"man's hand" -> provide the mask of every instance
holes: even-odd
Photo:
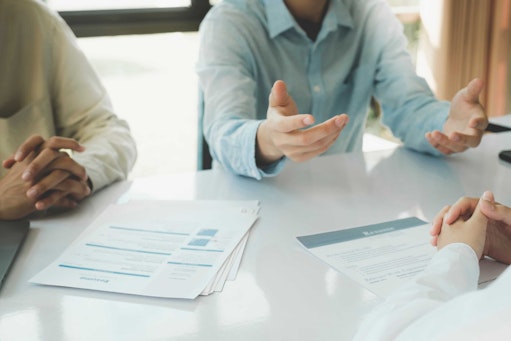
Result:
[[[480,142],[485,129],[488,125],[488,120],[484,109],[479,102],[479,97],[483,88],[483,82],[478,79],[474,79],[464,88],[459,91],[452,100],[449,115],[443,127],[443,132],[437,131],[426,133],[426,138],[430,144],[442,153],[448,155],[453,153],[462,152],[469,148],[478,146]]]
[[[53,206],[70,208],[74,207],[83,199],[91,193],[87,180],[74,176],[72,170],[76,168],[78,172],[86,170],[72,159],[66,153],[62,153],[52,161],[39,172],[40,175],[32,183],[34,184],[26,192],[27,197],[36,201],[35,206],[38,210],[43,210]]]
[[[276,81],[273,87],[269,99],[269,106],[267,114],[267,119],[261,123],[257,132],[256,151],[257,165],[266,165],[276,161],[285,156],[294,161],[305,161],[325,152],[335,141],[349,120],[346,114],[338,115],[316,126],[310,128],[306,128],[314,123],[314,117],[309,114],[299,114],[296,105],[294,101],[287,92],[286,84],[282,81]]]
[[[45,140],[42,137],[34,135],[29,138],[21,145],[13,156],[3,162],[4,167],[10,168],[17,163],[25,161],[28,155],[35,155],[26,166],[21,175],[21,179],[30,184],[29,188],[26,191],[27,198],[35,202],[35,208],[39,210],[43,210],[51,206],[66,207],[72,207],[76,206],[78,202],[90,194],[91,190],[88,184],[88,178],[85,168],[77,163],[66,153],[61,151],[61,149],[69,149],[80,152],[85,149],[76,140],[60,137],[55,137]]]
[[[35,201],[30,199],[26,196],[26,192],[31,185],[21,179],[21,175],[25,168],[34,156],[30,154],[25,161],[12,165],[6,175],[0,179],[0,220],[10,220],[19,219],[35,211]]]
[[[452,206],[445,206],[434,219],[431,231],[432,239],[432,244],[436,246],[438,242],[438,237],[442,229],[442,224],[452,224],[458,220],[465,221],[470,219],[479,203],[479,209],[488,219],[486,227],[486,235],[483,254],[503,263],[511,264],[511,208],[502,205],[495,202],[492,192],[485,192],[481,200],[474,198],[461,198]]]
[[[50,138],[47,140],[38,135],[33,135],[20,145],[14,155],[3,161],[2,165],[6,168],[10,168],[14,163],[23,161],[29,154],[33,153],[38,154],[37,158],[32,162],[23,173],[23,178],[28,181],[35,177],[42,168],[49,163],[49,160],[59,154],[61,149],[67,149],[79,152],[84,151],[84,147],[80,145],[77,141],[73,139],[55,136]],[[74,174],[77,176],[83,176],[83,174]]]

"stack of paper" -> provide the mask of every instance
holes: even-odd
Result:
[[[63,253],[59,258],[30,280],[34,283],[169,298],[183,298],[192,299],[201,294],[206,295],[216,291],[221,291],[226,281],[235,278],[248,237],[249,230],[258,218],[259,205],[258,201],[175,201],[153,200],[133,200],[126,203],[109,206]]]

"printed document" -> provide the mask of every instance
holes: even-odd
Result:
[[[425,269],[437,249],[430,244],[429,230],[431,225],[415,217],[403,219],[371,225],[311,235],[297,237],[298,241],[310,252],[337,270],[345,274],[380,297],[386,297],[406,280],[414,276]],[[486,259],[486,264],[482,264],[479,284],[485,284],[494,279],[505,269],[506,265]]]
[[[31,282],[35,283],[167,298],[182,298],[193,299],[202,293],[207,294],[221,289],[226,279],[234,278],[248,235],[248,231],[257,219],[258,202],[133,200],[126,203],[109,206],[63,253],[60,257],[33,278]]]

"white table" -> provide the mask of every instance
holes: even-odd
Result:
[[[486,135],[480,148],[447,158],[435,158],[400,148],[375,152],[344,154],[317,158],[309,162],[297,164],[289,163],[279,176],[258,181],[227,174],[218,170],[143,179],[116,184],[90,198],[74,211],[32,221],[30,234],[0,294],[0,340],[244,340],[350,340],[364,315],[379,301],[374,295],[312,256],[299,246],[295,236],[336,229],[352,227],[412,216],[430,220],[445,205],[453,202],[463,195],[478,196],[486,189],[492,189],[500,202],[511,204],[511,165],[498,161],[497,154],[501,149],[511,149],[511,132]],[[190,301],[152,298],[29,284],[28,280],[57,257],[102,210],[109,203],[126,194],[132,197],[176,199],[257,199],[261,201],[261,217],[252,230],[237,279],[227,284],[222,292]]]
[[[511,114],[507,114],[502,116],[492,117],[489,119],[491,123],[502,125],[507,127],[511,127]]]

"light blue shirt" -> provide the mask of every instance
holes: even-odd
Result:
[[[415,69],[407,48],[407,41],[402,31],[402,26],[386,3],[381,0],[331,0],[317,39],[313,42],[295,21],[282,0],[224,0],[209,12],[200,26],[201,41],[197,69],[201,91],[204,99],[203,130],[214,159],[230,172],[259,179],[277,174],[283,166],[285,158],[264,169],[258,169],[255,158],[256,133],[259,125],[266,117],[269,95],[274,82],[279,79],[285,81],[300,113],[314,115],[316,122],[320,123],[338,114],[347,113],[351,120],[327,153],[358,151],[362,150],[362,139],[371,97],[375,97],[382,105],[383,121],[406,146],[418,151],[439,155],[424,137],[426,132],[442,129],[448,114],[449,103],[437,101],[424,80],[416,75]]]

